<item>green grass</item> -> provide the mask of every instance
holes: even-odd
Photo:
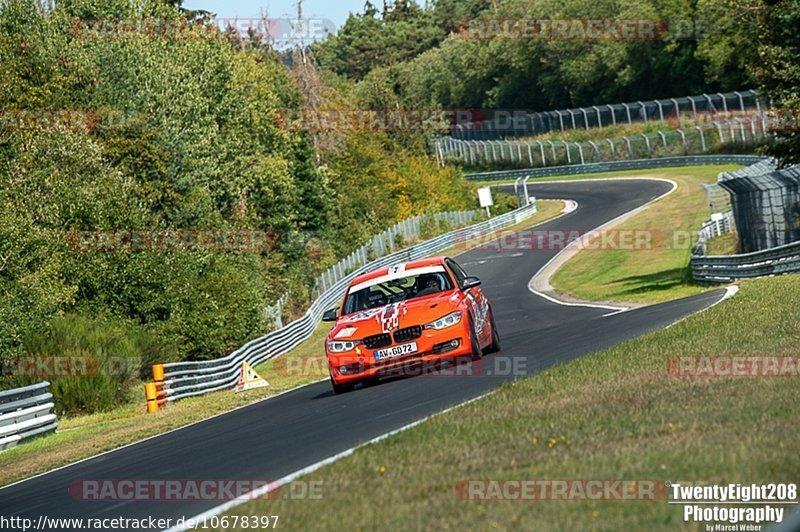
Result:
[[[332,325],[323,322],[308,339],[288,354],[260,365],[255,369],[270,382],[270,387],[251,390],[238,394],[231,391],[223,391],[176,402],[154,414],[146,415],[143,385],[137,384],[130,394],[138,399],[133,403],[100,414],[59,417],[59,430],[54,434],[42,437],[0,454],[0,486],[127,444],[177,428],[263,399],[298,386],[317,381],[329,376],[322,345]],[[517,230],[544,222],[558,215],[564,204],[558,201],[541,201],[536,215],[507,230]],[[464,248],[452,248],[443,253],[454,257]]]
[[[726,255],[737,254],[739,249],[738,234],[734,232],[724,234],[708,241],[707,246],[707,255]]]
[[[603,127],[596,127],[588,129],[568,129],[564,131],[554,131],[534,136],[517,139],[522,142],[549,141],[587,142],[592,141],[605,141],[605,139],[621,139],[625,136],[637,136],[645,133],[668,132],[673,132],[681,126],[677,120],[670,122],[643,122],[630,124],[610,125]]]
[[[796,482],[800,471],[796,442],[800,439],[800,418],[795,414],[800,395],[796,377],[713,379],[676,378],[667,374],[667,361],[674,356],[725,355],[798,355],[800,323],[793,300],[786,295],[800,291],[800,275],[748,281],[736,297],[676,325],[501,387],[496,393],[392,437],[303,478],[302,482],[322,482],[321,500],[256,500],[232,511],[239,515],[280,515],[285,527],[300,530],[378,530],[393,522],[406,529],[475,530],[650,530],[701,529],[683,524],[680,508],[663,502],[615,501],[502,502],[461,500],[455,493],[456,482],[468,479],[597,479],[680,480],[699,483],[755,483]]]
[[[631,170],[611,172],[595,173],[529,179],[529,185],[542,182],[584,180],[623,177],[667,177],[684,175],[688,173],[704,177],[715,182],[718,174],[722,172],[729,172],[742,168],[741,165],[728,164],[724,165],[710,165],[682,167],[675,167],[646,170]],[[506,180],[485,180],[471,181],[477,186],[502,185],[514,184],[514,179]]]
[[[614,227],[613,229],[646,232],[652,238],[652,244],[646,247],[629,249],[587,249],[580,252],[555,273],[551,281],[554,288],[583,300],[607,300],[640,303],[655,303],[693,295],[707,289],[692,282],[689,266],[691,254],[701,224],[709,218],[706,193],[701,184],[715,182],[718,173],[732,167],[708,166],[652,171],[637,174],[673,180],[679,186],[674,192],[650,206],[642,212]]]

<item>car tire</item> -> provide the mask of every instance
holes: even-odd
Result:
[[[333,390],[336,395],[340,395],[351,392],[354,388],[354,384],[337,384],[334,380],[332,375],[330,378]]]
[[[493,313],[490,309],[490,323],[492,335],[492,342],[486,351],[487,354],[496,353],[501,351],[501,344],[498,330],[494,318]]]
[[[474,322],[472,317],[470,314],[469,319],[470,340],[471,346],[471,358],[474,360],[478,360],[482,357],[483,353],[480,344],[475,328]]]

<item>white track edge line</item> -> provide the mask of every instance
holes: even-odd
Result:
[[[327,380],[327,378],[322,378],[319,380],[304,384],[272,396],[267,397],[206,418],[157,434],[132,442],[128,443],[112,449],[54,468],[0,487],[0,491],[17,485],[67,468],[117,451],[162,436],[187,428],[192,426],[236,411],[240,409],[273,399],[305,387]],[[532,227],[555,220],[567,214],[566,213],[544,221],[540,222]],[[460,255],[473,250],[465,250],[458,254]]]
[[[670,328],[682,322],[683,321],[708,310],[735,296],[739,292],[740,287],[736,285],[725,287],[725,294],[719,299],[712,304],[699,310],[682,317],[662,329],[665,330]]]
[[[447,413],[483,399],[497,392],[496,389],[435,413],[362,443],[289,474],[276,481],[252,491],[237,499],[222,504],[187,520],[194,521],[195,526],[203,519],[207,520],[229,510],[262,497],[275,489],[306,475],[314,472],[341,459],[349,456],[359,449],[374,444],[420,425],[433,418]],[[185,524],[167,529],[166,532],[180,532],[192,529],[197,527],[189,527]]]
[[[542,183],[568,183],[614,181],[641,180],[665,182],[671,184],[672,188],[665,193],[630,211],[626,212],[594,229],[593,231],[599,231],[607,227],[613,226],[627,218],[637,214],[653,204],[670,195],[678,188],[678,184],[674,181],[670,179],[650,177],[626,177],[622,178],[600,178],[596,179],[552,181]],[[566,302],[538,291],[533,286],[538,277],[554,262],[564,253],[570,251],[572,246],[576,244],[580,240],[576,240],[563,249],[546,263],[530,280],[528,286],[529,290],[536,295],[554,303],[564,306],[582,307],[606,309],[618,312],[624,312],[632,308],[598,304],[578,302]]]
[[[15,482],[4,486],[0,487],[0,492],[4,490],[23,483],[94,459],[153,439],[185,429],[190,427],[245,408],[268,401],[309,386],[328,380],[327,377],[316,381],[307,383],[259,400],[214,415],[194,422],[129,443],[120,446],[58,467]]]
[[[277,488],[285,485],[301,477],[314,472],[341,459],[352,455],[359,449],[374,444],[422,424],[433,418],[447,413],[485,398],[497,392],[496,389],[482,395],[428,416],[353,447],[285,476],[278,480],[245,495],[240,499],[229,501],[187,520],[192,521],[197,525],[198,521],[216,516],[226,511],[260,498]],[[725,288],[725,294],[716,302],[684,317],[663,328],[667,329],[695,315],[706,311],[728,299],[734,297],[739,290],[739,286],[730,286]],[[189,527],[185,525],[178,527],[172,527],[164,532],[183,532],[197,527]]]

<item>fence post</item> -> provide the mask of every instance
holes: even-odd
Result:
[[[611,114],[612,119],[612,123],[615,127],[617,124],[617,119],[616,121],[615,111],[612,105],[608,104],[607,107],[608,107]]]
[[[728,111],[728,107],[727,103],[726,98],[722,93],[718,93],[722,100],[724,112],[727,113]]]
[[[542,160],[542,166],[547,166],[544,149],[542,142],[538,141],[537,142],[538,146],[539,144],[541,158]]]
[[[603,126],[602,120],[599,108],[597,106],[593,106],[596,112],[598,120],[598,126],[602,128]]]
[[[700,135],[702,151],[704,152],[708,150],[706,150],[706,145],[705,141],[704,134],[701,127],[699,126],[695,126],[695,129],[697,129]]]
[[[663,146],[666,150],[667,146],[667,142],[665,134],[661,131],[657,131],[660,136],[662,140]]]

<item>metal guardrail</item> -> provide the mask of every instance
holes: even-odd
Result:
[[[339,302],[351,280],[363,273],[399,262],[403,262],[422,258],[483,235],[511,226],[524,220],[536,213],[536,203],[474,225],[446,233],[426,242],[389,254],[362,266],[338,280],[317,298],[303,317],[280,329],[252,341],[225,357],[214,360],[163,364],[163,388],[168,402],[220,390],[235,388],[243,362],[255,366],[267,360],[281,356],[309,338],[321,321],[322,314]]]
[[[535,168],[466,174],[466,179],[473,181],[490,181],[513,180],[523,177],[541,178],[632,170],[688,166],[731,164],[749,165],[762,161],[764,157],[753,155],[690,155],[658,158],[605,162],[576,165],[566,165],[554,167]]]
[[[20,441],[56,430],[57,424],[56,415],[51,411],[54,407],[53,396],[48,390],[50,382],[43,382],[30,386],[0,392],[0,452],[15,447]]]
[[[733,214],[712,215],[712,221],[705,223],[701,229],[698,243],[691,258],[692,275],[695,280],[704,283],[727,283],[733,280],[800,272],[800,242],[797,238],[797,228],[791,215],[799,201],[800,166],[777,171],[775,160],[765,159],[740,170],[719,174],[718,185],[732,193]],[[765,243],[772,243],[770,247],[742,254],[717,256],[706,256],[708,239],[722,232],[732,231],[734,221],[739,232],[741,248],[747,249],[756,237]],[[776,246],[775,242],[784,242]]]
[[[316,283],[316,297],[333,285],[350,272],[368,263],[370,256],[377,257],[387,255],[396,249],[398,241],[402,238],[406,241],[421,234],[423,224],[431,221],[436,223],[443,222],[459,227],[463,226],[473,221],[480,211],[474,210],[470,211],[453,211],[431,214],[423,214],[399,222],[385,231],[375,236],[362,246],[320,275]]]
[[[728,283],[737,279],[741,279],[800,272],[800,241],[763,251],[736,255],[712,256],[692,256],[691,265],[694,279],[699,282],[710,283]]]
[[[732,211],[721,213],[714,213],[711,220],[704,223],[700,229],[698,242],[694,249],[694,255],[706,256],[708,241],[725,233],[729,233],[733,231],[735,227],[735,220]]]
[[[776,161],[769,159],[737,171],[720,173],[717,184],[730,193],[740,240],[740,249],[745,252],[752,252],[774,248],[800,240],[800,220],[797,213],[800,208],[800,165],[780,169]]]

